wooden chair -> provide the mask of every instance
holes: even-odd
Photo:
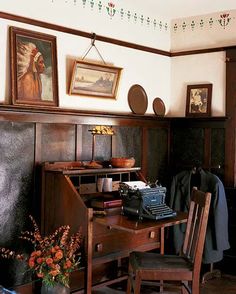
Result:
[[[182,252],[181,256],[171,255],[163,255],[151,252],[131,252],[129,260],[129,276],[127,286],[127,294],[131,293],[131,288],[133,288],[135,294],[140,293],[141,281],[161,281],[161,285],[164,285],[162,281],[179,281],[181,284],[181,293],[184,294],[190,293],[195,294],[199,294],[200,272],[207,224],[210,206],[211,194],[196,190],[192,190],[191,200],[186,229]]]

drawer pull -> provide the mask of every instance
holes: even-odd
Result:
[[[103,244],[101,243],[99,243],[95,245],[96,251],[98,252],[102,252],[103,250]]]
[[[149,234],[149,238],[152,239],[156,238],[155,237],[155,232],[153,231],[152,230]]]

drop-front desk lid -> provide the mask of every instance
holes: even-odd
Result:
[[[140,220],[126,216],[122,215],[116,215],[100,217],[101,216],[97,217],[94,216],[94,221],[100,224],[105,226],[109,229],[115,229],[122,230],[137,234],[137,233],[141,233],[145,231],[150,231],[150,229],[156,229],[162,227],[167,227],[182,223],[186,223],[187,219],[188,213],[184,212],[177,212],[176,216],[165,219],[159,220],[152,220],[146,219]]]
[[[100,168],[92,169],[83,167],[71,166],[62,166],[56,167],[50,166],[52,167],[47,167],[46,170],[52,172],[59,172],[66,175],[81,174],[107,174],[128,172],[137,172],[141,170],[141,168],[140,167],[124,168]]]

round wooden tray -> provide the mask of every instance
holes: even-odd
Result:
[[[129,106],[133,113],[142,115],[143,114],[146,112],[148,104],[148,100],[147,95],[143,87],[137,84],[134,85],[130,87],[128,94],[128,100]]]
[[[164,116],[165,114],[165,105],[163,101],[159,98],[158,97],[154,99],[153,102],[153,107],[154,113],[158,116]]]

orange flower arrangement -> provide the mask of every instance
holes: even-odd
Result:
[[[56,284],[60,284],[69,288],[69,279],[70,273],[78,267],[80,263],[80,253],[79,251],[82,239],[80,231],[69,237],[70,227],[68,226],[60,226],[52,235],[43,238],[40,233],[39,229],[33,217],[30,216],[34,229],[32,232],[28,231],[22,232],[20,238],[28,241],[34,245],[34,251],[27,257],[5,248],[0,248],[0,255],[4,258],[15,258],[19,260],[26,260],[31,271],[35,273],[38,278],[41,278],[43,283],[47,286],[53,286]]]

